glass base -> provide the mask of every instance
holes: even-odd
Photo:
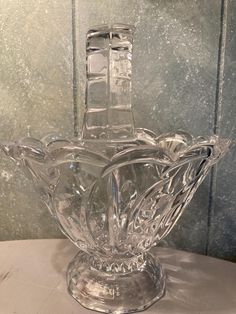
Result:
[[[99,259],[80,251],[69,264],[67,273],[68,291],[80,304],[89,309],[107,313],[127,313],[141,311],[147,308],[162,297],[165,291],[165,276],[160,264],[157,260],[147,253],[130,258],[116,259]]]

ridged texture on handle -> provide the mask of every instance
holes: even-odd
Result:
[[[103,25],[89,30],[87,37],[87,71],[86,94],[86,109],[83,126],[83,138],[88,139],[103,139],[110,140],[129,139],[134,137],[134,123],[131,105],[131,74],[132,44],[133,38],[132,31],[132,27],[121,24],[117,24],[110,27]]]

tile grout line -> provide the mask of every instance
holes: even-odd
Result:
[[[213,129],[214,135],[218,135],[220,130],[221,117],[222,113],[222,99],[224,80],[225,53],[226,46],[227,26],[228,0],[222,0],[221,3],[220,29],[219,44],[217,67],[217,72],[216,89],[215,98],[214,121],[214,125]],[[210,231],[212,223],[212,216],[214,213],[216,192],[217,178],[217,166],[214,166],[211,171],[210,176],[210,184],[209,199],[208,208],[207,231],[207,237],[205,251],[206,255],[210,254],[209,253],[210,237]]]
[[[75,0],[71,0],[71,7],[72,27],[72,62],[73,66],[72,71],[72,79],[73,83],[72,87],[73,91],[73,119],[74,117],[73,130],[74,136],[77,137],[79,132],[78,131],[78,86],[77,67],[77,53],[76,34],[76,9]]]

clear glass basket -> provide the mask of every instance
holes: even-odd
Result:
[[[133,38],[133,27],[117,24],[111,27],[104,25],[90,29],[87,35],[87,61],[86,108],[81,139],[65,139],[59,136],[50,135],[40,140],[28,137],[14,143],[0,144],[6,154],[17,163],[34,183],[40,193],[41,198],[47,206],[62,231],[80,250],[69,265],[67,275],[69,293],[84,306],[90,309],[108,313],[126,313],[143,310],[162,297],[165,290],[165,276],[160,264],[148,251],[169,233],[176,223],[210,169],[225,154],[230,141],[221,139],[216,136],[195,138],[186,132],[181,131],[157,136],[152,131],[135,128],[131,104],[131,69]]]

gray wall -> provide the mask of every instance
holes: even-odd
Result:
[[[235,85],[236,81],[236,3],[232,0],[129,0],[48,0],[26,1],[0,0],[0,140],[12,140],[29,134],[39,138],[50,132],[60,132],[67,136],[77,134],[81,125],[84,108],[85,62],[85,33],[89,27],[97,24],[122,22],[136,25],[133,64],[133,100],[136,122],[136,126],[149,128],[159,133],[179,129],[187,130],[196,135],[216,134],[234,139],[236,132],[236,109],[235,105],[236,91]],[[215,168],[199,189],[190,205],[171,234],[161,244],[192,251],[231,259],[236,257],[236,197],[235,188],[236,178],[235,163],[236,148],[233,142],[230,152]],[[31,184],[12,163],[1,154],[0,167],[0,240],[63,237],[46,210],[40,202]]]

